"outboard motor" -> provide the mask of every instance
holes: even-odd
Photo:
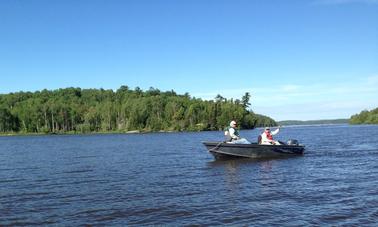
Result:
[[[299,144],[298,140],[293,139],[289,139],[287,142],[287,146],[288,145],[298,146]]]

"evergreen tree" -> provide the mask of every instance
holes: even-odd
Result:
[[[258,115],[249,110],[250,104],[250,96],[248,92],[239,100],[227,99],[219,95],[213,100],[209,101],[193,98],[187,93],[179,95],[173,90],[164,92],[152,87],[146,91],[142,91],[138,86],[133,90],[126,86],[122,86],[114,92],[114,90],[69,88],[54,90],[45,90],[34,92],[20,92],[0,95],[0,132],[64,133],[69,132],[79,133],[96,132],[121,132],[133,130],[148,131],[173,130],[177,131],[220,130],[229,124],[230,120],[234,119],[240,122],[241,127],[247,129],[259,126],[272,125],[276,124],[272,119],[264,116]]]

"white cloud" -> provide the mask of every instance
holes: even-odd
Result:
[[[285,120],[289,119],[304,120],[321,119],[344,118],[348,118],[352,115],[366,109],[372,109],[378,107],[378,75],[373,75],[356,79],[352,81],[347,80],[336,84],[313,84],[309,85],[291,84],[275,86],[258,87],[254,87],[214,91],[210,91],[206,93],[202,93],[192,94],[196,97],[200,97],[204,99],[212,100],[218,93],[227,99],[234,98],[241,98],[247,91],[252,94],[251,100],[252,108],[254,112],[272,117],[277,120]]]
[[[314,0],[314,2],[312,3],[319,5],[340,5],[354,3],[372,4],[377,4],[378,2],[378,0]]]
[[[281,87],[282,91],[286,92],[290,92],[297,91],[300,87],[300,86],[292,84],[287,84],[289,85],[285,85]]]
[[[375,75],[367,77],[367,83],[370,85],[374,86],[378,86],[378,75]]]

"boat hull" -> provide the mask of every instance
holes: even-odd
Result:
[[[257,159],[286,157],[291,156],[302,155],[304,151],[304,146],[300,145],[263,145],[255,143],[251,144],[235,144],[219,142],[203,142],[203,143],[211,154],[217,159],[230,158],[252,158]]]

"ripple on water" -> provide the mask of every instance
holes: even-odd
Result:
[[[363,140],[360,126],[321,126],[323,127],[298,127],[284,128],[280,134],[280,139],[297,137],[306,147],[305,155],[294,158],[267,160],[252,160],[248,159],[215,161],[202,145],[201,140],[218,140],[221,133],[215,132],[126,135],[58,136],[22,137],[0,137],[0,205],[0,225],[42,226],[46,225],[69,226],[95,225],[110,226],[139,225],[166,225],[171,226],[192,225],[207,226],[226,225],[257,226],[270,225],[309,226],[337,226],[341,225],[374,226],[378,217],[378,166],[376,161],[378,156],[378,137],[373,137],[369,140]],[[370,135],[378,135],[378,126],[361,126]],[[251,138],[256,138],[258,130],[241,131]],[[329,137],[338,139],[330,141]]]

